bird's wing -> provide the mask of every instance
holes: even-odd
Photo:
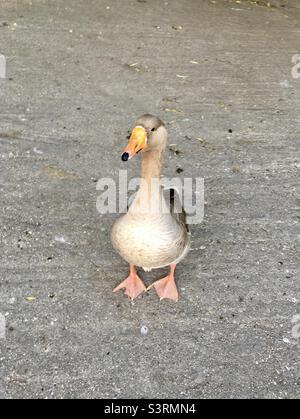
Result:
[[[177,222],[181,225],[189,232],[189,228],[187,222],[187,218],[186,213],[184,209],[179,195],[176,189],[163,187],[163,191],[164,197],[167,203],[170,204],[170,209],[171,215],[175,218]]]

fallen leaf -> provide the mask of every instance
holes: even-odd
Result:
[[[240,173],[241,171],[241,167],[238,165],[233,166],[231,167],[231,171],[234,173]]]
[[[171,108],[166,108],[165,111],[166,112],[174,113],[178,114],[182,114],[184,113],[180,110],[175,109]]]
[[[58,167],[54,166],[47,166],[43,168],[43,172],[46,173],[48,177],[52,179],[69,180],[73,180],[78,179],[78,176],[76,174],[68,172]]]
[[[29,297],[25,297],[25,300],[29,302],[32,302],[36,300],[36,298],[32,296],[27,296]]]
[[[200,142],[203,146],[206,146],[207,145],[207,141],[204,139],[200,137],[196,138],[196,140]]]

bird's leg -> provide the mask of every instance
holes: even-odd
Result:
[[[179,295],[178,292],[174,277],[175,270],[176,268],[176,264],[171,264],[170,267],[170,272],[167,277],[161,279],[155,282],[153,285],[160,299],[161,300],[166,299],[170,299],[176,302],[178,302]]]
[[[126,279],[112,291],[116,292],[122,289],[125,289],[124,293],[132,300],[136,298],[141,294],[146,291],[146,288],[142,280],[138,276],[134,265],[130,263],[130,273],[128,278]]]

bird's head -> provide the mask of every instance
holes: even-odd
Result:
[[[162,151],[166,146],[167,136],[167,132],[164,123],[157,117],[148,114],[140,116],[136,121],[129,140],[128,144],[123,151],[122,156],[122,160],[126,162],[127,161],[140,152],[144,152],[156,149]]]

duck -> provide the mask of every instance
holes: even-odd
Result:
[[[161,174],[164,154],[167,146],[168,133],[164,122],[159,118],[150,114],[146,114],[137,118],[128,143],[121,155],[122,161],[128,163],[136,154],[141,154],[141,176],[139,188],[133,200],[126,213],[121,216],[114,224],[111,231],[111,238],[112,244],[117,253],[131,266],[129,276],[116,287],[113,292],[124,290],[125,295],[133,300],[153,287],[161,300],[168,299],[178,302],[179,296],[178,290],[175,280],[175,274],[176,266],[187,256],[191,242],[191,235],[186,220],[186,214],[182,206],[176,188],[164,188],[161,182]],[[170,270],[167,276],[156,281],[147,288],[142,280],[138,275],[136,268],[142,268],[146,271],[164,268],[169,266]]]

